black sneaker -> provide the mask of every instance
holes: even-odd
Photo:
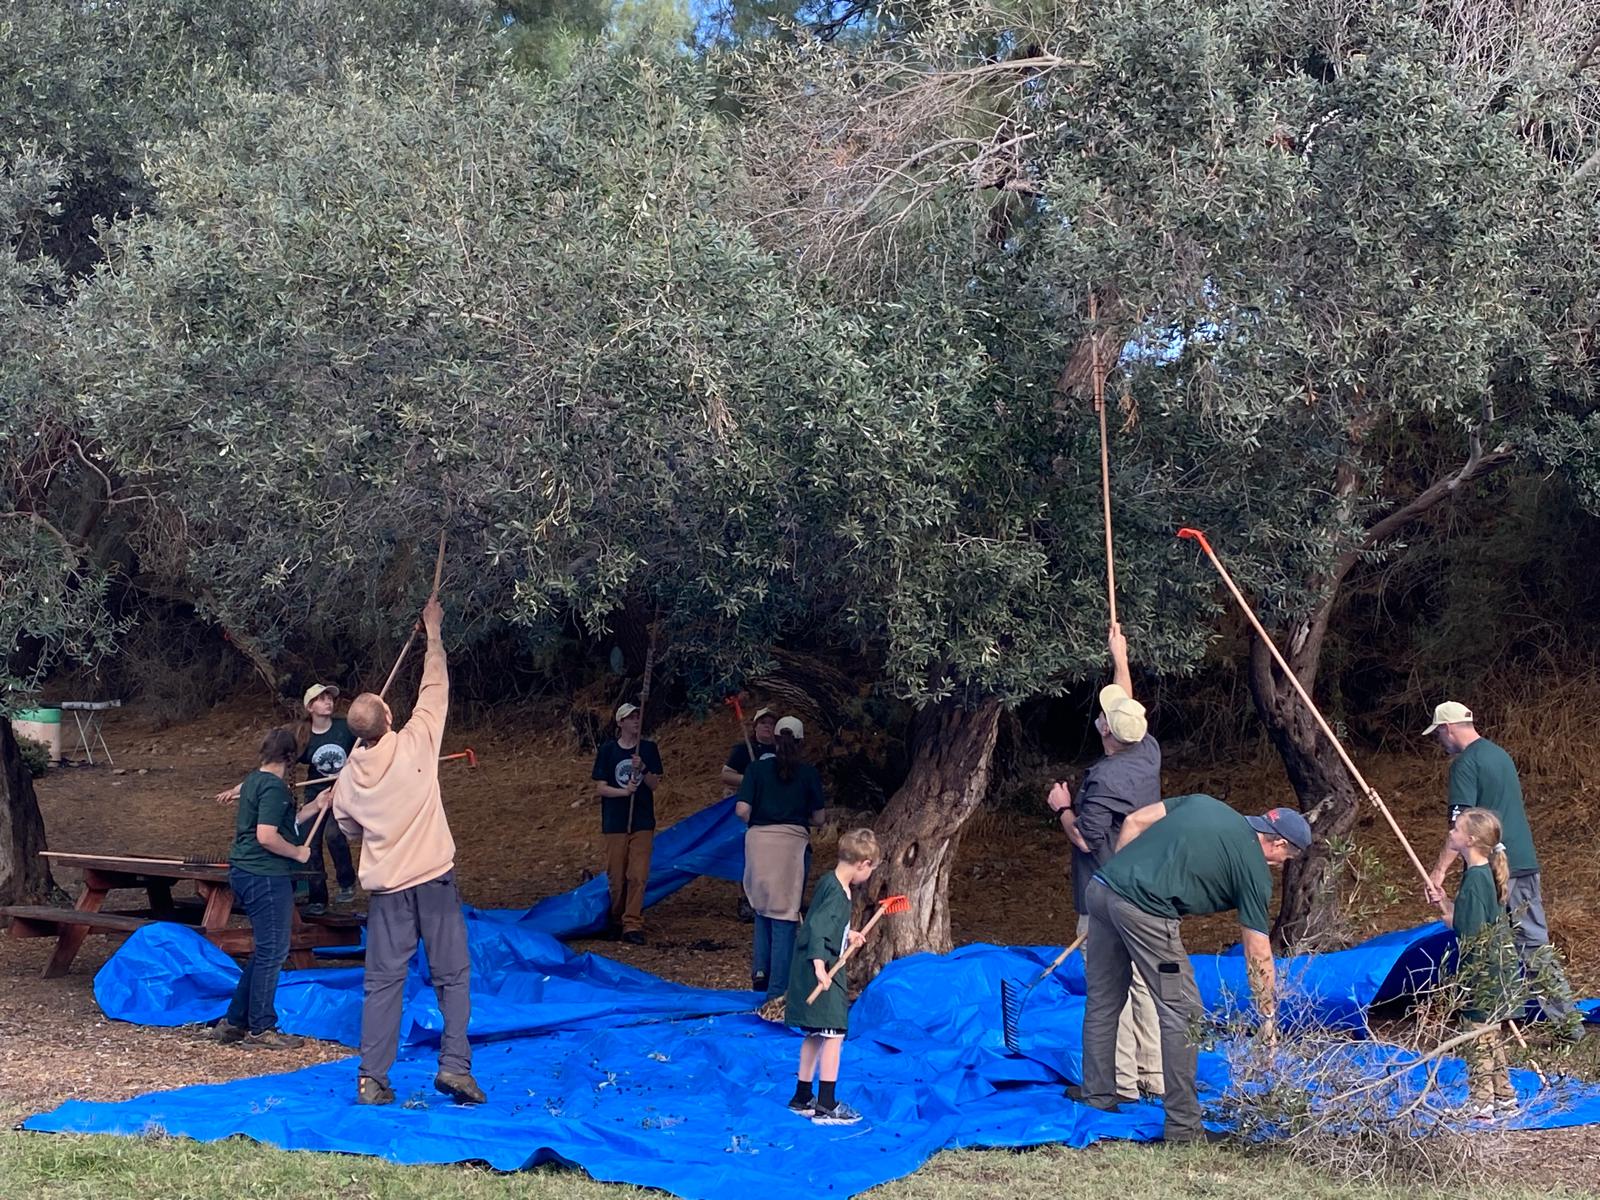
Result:
[[[386,1105],[394,1102],[395,1094],[388,1085],[370,1077],[360,1076],[358,1084],[358,1094],[356,1103],[362,1105]]]
[[[218,1020],[212,1028],[211,1037],[216,1041],[223,1044],[234,1044],[243,1040],[247,1035],[247,1029],[232,1024],[225,1017]]]
[[[787,1104],[788,1111],[802,1117],[812,1118],[816,1111],[816,1102],[814,1098],[803,1101],[791,1097]]]
[[[327,904],[314,902],[306,905],[304,910],[306,915],[317,916],[325,915],[327,911]]]
[[[350,904],[354,902],[355,896],[353,887],[340,887],[335,895],[334,900],[336,904]]]
[[[769,984],[768,976],[764,975],[753,975],[752,978],[751,990],[764,993],[768,990]]]
[[[275,1051],[300,1049],[304,1044],[305,1038],[281,1033],[275,1029],[269,1029],[258,1033],[249,1033],[242,1038],[241,1043],[247,1049],[263,1049]]]
[[[813,1123],[820,1125],[849,1125],[858,1123],[863,1119],[861,1114],[843,1101],[838,1101],[830,1108],[816,1106],[811,1117]]]
[[[439,1072],[434,1082],[435,1088],[462,1104],[481,1104],[486,1102],[486,1095],[470,1074]]]
[[[646,945],[646,940],[645,935],[640,931],[634,930],[623,933],[621,937],[621,941],[626,944],[639,946]]]

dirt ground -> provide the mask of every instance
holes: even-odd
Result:
[[[0,1117],[12,1120],[70,1098],[115,1099],[187,1083],[222,1080],[344,1057],[345,1047],[313,1042],[300,1051],[264,1057],[214,1045],[192,1029],[162,1030],[109,1022],[101,1016],[91,990],[92,975],[115,946],[91,936],[66,979],[40,978],[53,941],[0,938]],[[484,907],[522,907],[577,885],[600,863],[598,824],[589,776],[591,761],[568,732],[545,733],[529,714],[510,714],[487,724],[449,729],[445,749],[475,748],[480,768],[447,763],[441,780],[458,848],[457,874],[465,899]],[[117,765],[56,768],[37,784],[52,849],[166,856],[226,854],[234,812],[210,799],[249,770],[264,729],[260,711],[243,702],[219,707],[197,722],[160,731],[134,706],[108,714],[104,731]],[[1057,944],[1070,937],[1073,915],[1064,873],[1064,841],[1040,806],[1035,810],[985,810],[963,838],[951,899],[954,941]],[[1544,756],[1532,748],[1524,774],[1554,937],[1567,953],[1579,994],[1600,993],[1600,940],[1588,918],[1600,896],[1600,829],[1590,818],[1595,796],[1580,772],[1538,767]],[[647,946],[576,941],[574,949],[599,951],[673,980],[732,987],[748,979],[749,927],[737,921],[735,885],[703,878],[651,910]],[[656,732],[668,774],[657,804],[662,827],[721,797],[719,767],[737,731],[726,718],[703,723],[677,719]],[[1382,757],[1362,764],[1430,864],[1442,838],[1445,762],[1437,753]],[[1383,864],[1363,885],[1358,924],[1373,932],[1426,920],[1407,861],[1379,817],[1369,812],[1356,836]],[[1212,767],[1172,764],[1163,778],[1167,794],[1207,790],[1246,811],[1292,800],[1275,760],[1264,757]],[[1537,1176],[1592,1187],[1600,1162],[1600,1136],[1591,1130],[1507,1137],[1507,1173],[1538,1163]],[[1185,924],[1191,950],[1217,949],[1234,938],[1237,926],[1224,917]],[[75,896],[79,880],[67,870],[56,881]],[[1385,883],[1398,893],[1385,903]]]

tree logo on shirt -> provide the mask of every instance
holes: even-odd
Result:
[[[617,764],[615,770],[615,785],[624,788],[630,786],[633,778],[633,766],[631,758],[623,758]]]
[[[335,742],[319,746],[311,755],[311,765],[317,776],[325,777],[337,774],[345,764],[347,757],[346,750]]]

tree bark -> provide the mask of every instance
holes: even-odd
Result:
[[[881,920],[870,942],[858,952],[859,980],[864,982],[896,958],[924,951],[943,953],[952,948],[948,901],[951,875],[961,831],[987,794],[993,753],[1002,709],[998,699],[983,699],[971,708],[953,699],[920,711],[914,724],[911,768],[904,782],[890,799],[875,827],[884,859],[864,892],[871,904],[888,895],[907,895],[910,911]]]
[[[39,854],[46,846],[45,829],[29,770],[22,760],[17,740],[9,720],[0,715],[0,904],[46,904],[56,889],[47,861]]]
[[[1252,641],[1249,678],[1253,702],[1317,840],[1309,852],[1285,866],[1280,910],[1272,932],[1275,950],[1317,951],[1338,948],[1336,879],[1330,878],[1329,838],[1347,839],[1355,827],[1361,798],[1352,779],[1301,700],[1278,670],[1263,642]],[[1300,676],[1297,658],[1286,656]]]

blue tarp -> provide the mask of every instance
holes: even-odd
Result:
[[[648,908],[702,875],[735,881],[743,878],[745,826],[734,813],[735,797],[731,796],[696,813],[659,833],[654,843],[645,899]],[[563,938],[580,937],[598,933],[605,928],[609,904],[608,879],[604,872],[570,892],[546,899],[525,910],[480,910],[478,916]]]
[[[400,1058],[391,1077],[401,1103],[379,1108],[354,1106],[354,1060],[217,1085],[197,1085],[117,1103],[69,1102],[24,1124],[32,1130],[140,1134],[154,1129],[207,1141],[242,1134],[280,1147],[368,1154],[406,1163],[480,1161],[508,1171],[552,1160],[580,1166],[598,1179],[652,1186],[697,1200],[800,1200],[849,1196],[912,1171],[939,1149],[966,1146],[1015,1147],[1058,1142],[1078,1147],[1103,1138],[1150,1139],[1161,1132],[1161,1107],[1145,1102],[1108,1115],[1065,1100],[1060,1085],[1080,1077],[1083,975],[1077,955],[1030,995],[1023,1014],[1021,1055],[1007,1054],[1000,1030],[1000,981],[1033,979],[1056,951],[979,945],[894,962],[865,992],[853,1012],[840,1093],[867,1116],[858,1127],[818,1127],[786,1111],[799,1045],[794,1033],[750,1015],[758,994],[677,985],[598,956],[572,954],[554,938],[595,932],[604,922],[607,899],[605,877],[522,911],[466,910],[472,962],[474,1070],[490,1101],[474,1109],[452,1104],[431,1089],[441,1018],[420,963],[408,979]],[[187,927],[156,923],[135,933],[95,977],[96,996],[108,1017],[147,1024],[178,1025],[222,1016],[239,974],[237,965]],[[1382,936],[1349,951],[1280,963],[1289,994],[1280,1017],[1360,1032],[1370,1005],[1407,994],[1416,979],[1430,978],[1452,935],[1438,924]],[[652,903],[701,874],[739,878],[743,837],[729,798],[664,831],[657,841],[647,897]],[[286,973],[276,999],[283,1029],[355,1045],[359,1036],[362,970],[348,967]],[[1600,1089],[1538,1098],[1534,1077],[1518,1072],[1517,1085],[1529,1104],[1514,1124],[1536,1127],[1600,1122]],[[1207,1009],[1218,1016],[1249,1005],[1243,958],[1237,952],[1193,957]],[[1220,1053],[1200,1055],[1201,1090],[1214,1094],[1227,1085],[1227,1062]],[[1354,1043],[1346,1052],[1370,1072],[1405,1061],[1392,1052]],[[1454,1063],[1440,1079],[1463,1091],[1462,1068]]]
[[[400,1162],[482,1161],[507,1170],[553,1160],[580,1166],[597,1178],[657,1187],[696,1200],[744,1200],[757,1188],[765,1200],[848,1196],[912,1171],[940,1148],[965,1146],[1085,1145],[1101,1138],[1149,1139],[1160,1134],[1160,1105],[1145,1102],[1108,1115],[1072,1103],[1061,1096],[1062,1080],[1078,1078],[1083,986],[1077,956],[1031,996],[1023,1017],[1023,1055],[1006,1054],[999,1029],[999,980],[1032,978],[1052,956],[1050,948],[964,947],[946,956],[920,955],[894,963],[867,989],[854,1011],[840,1092],[867,1115],[858,1127],[817,1127],[785,1111],[799,1043],[794,1034],[747,1013],[758,995],[678,986],[592,955],[573,955],[548,936],[478,913],[468,921],[474,964],[474,1070],[490,1101],[477,1109],[453,1105],[431,1090],[439,1014],[419,975],[410,980],[404,1025],[406,1048],[391,1077],[401,1102],[384,1108],[354,1107],[354,1060],[217,1085],[199,1085],[116,1103],[71,1102],[25,1122],[33,1130],[138,1134],[153,1130],[207,1140],[242,1134],[281,1147],[376,1155]],[[109,1016],[160,1025],[210,1019],[222,1013],[238,969],[190,929],[158,923],[136,933],[96,976],[96,994]],[[1361,1011],[1427,967],[1449,935],[1434,925],[1376,939],[1352,950],[1282,964],[1295,995],[1284,1015],[1358,1027]],[[278,995],[285,1028],[355,1044],[361,970],[344,968],[288,973]],[[1243,962],[1235,953],[1194,958],[1209,1006],[1227,1009],[1244,993]],[[1600,1122],[1600,1093],[1582,1093],[1559,1112],[1533,1105],[1516,1122],[1530,1127]],[[1227,1083],[1223,1056],[1201,1055],[1201,1086],[1213,1092]],[[1519,1091],[1531,1099],[1536,1080],[1518,1072]],[[1462,1086],[1457,1065],[1442,1077],[1449,1086]]]

